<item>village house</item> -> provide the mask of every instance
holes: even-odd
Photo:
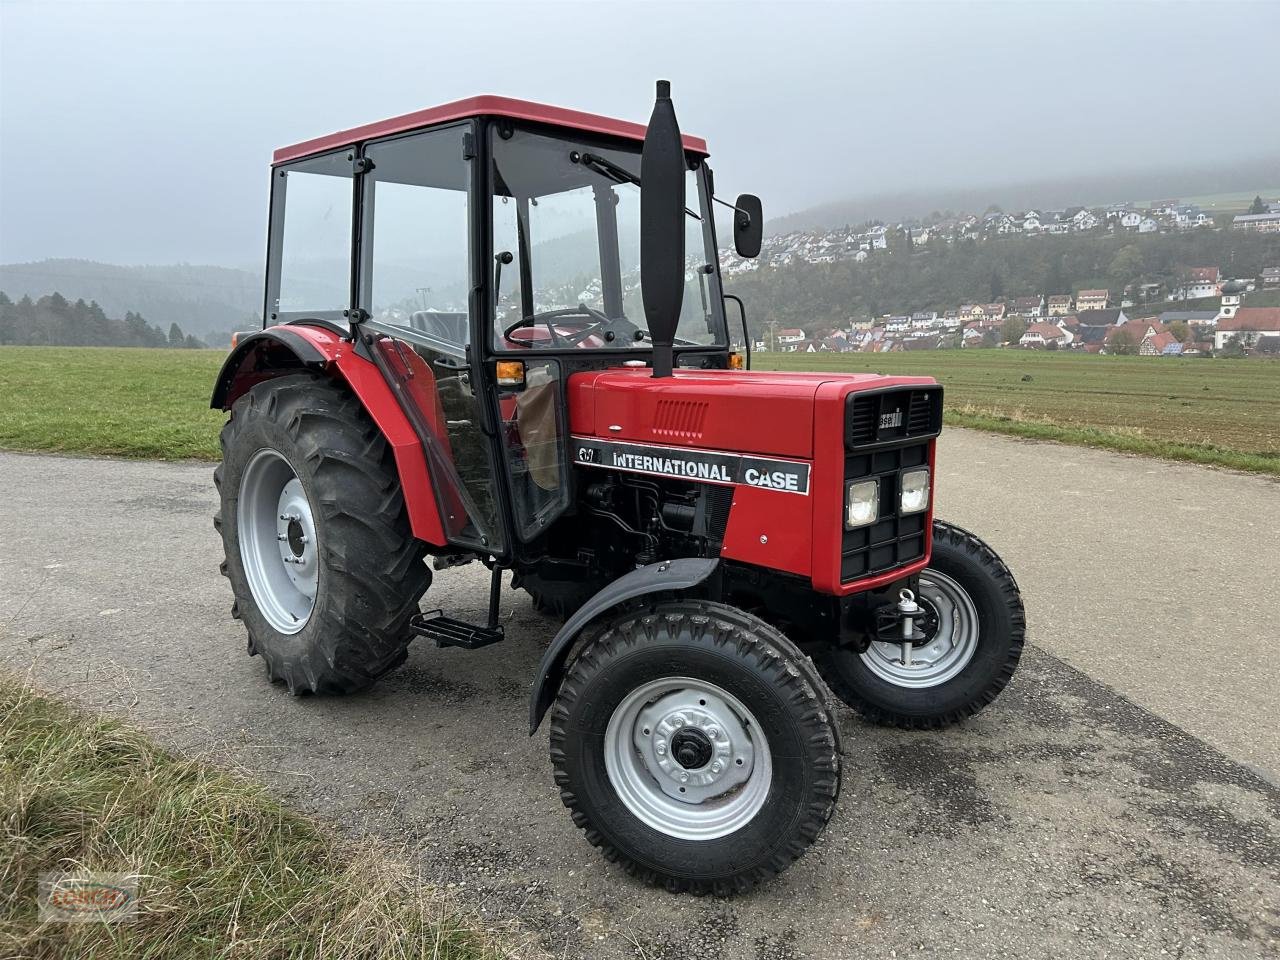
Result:
[[[1049,297],[1047,303],[1047,315],[1051,317],[1059,317],[1069,315],[1073,309],[1073,298],[1069,295],[1055,295]]]
[[[1077,313],[1088,311],[1107,309],[1110,301],[1109,290],[1104,289],[1098,290],[1082,290],[1077,293],[1075,300]]]
[[[1040,295],[1025,297],[1019,297],[1014,300],[1012,311],[1013,315],[1028,318],[1035,318],[1041,316],[1044,308],[1044,298]]]
[[[1236,339],[1246,348],[1254,346],[1261,337],[1268,336],[1280,337],[1280,307],[1239,307],[1234,316],[1220,321],[1215,332],[1214,346],[1216,350],[1222,350],[1232,339]]]
[[[1181,271],[1178,281],[1171,293],[1170,300],[1202,299],[1217,296],[1219,292],[1220,276],[1219,267],[1190,267]]]
[[[1280,266],[1265,267],[1261,272],[1261,282],[1263,288],[1271,288],[1280,287]]]
[[[1052,344],[1057,347],[1069,346],[1075,337],[1072,332],[1060,326],[1046,322],[1038,322],[1030,325],[1025,333],[1019,340],[1019,346],[1026,348],[1045,348]]]
[[[1247,230],[1262,233],[1275,233],[1280,232],[1280,212],[1269,212],[1271,213],[1238,215],[1233,218],[1232,228],[1238,230]]]
[[[779,331],[776,336],[776,341],[779,349],[784,350],[794,350],[796,345],[802,342],[806,339],[804,331],[797,328],[787,328]]]

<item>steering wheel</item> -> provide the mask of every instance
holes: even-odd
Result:
[[[511,336],[517,329],[545,324],[555,345],[578,346],[611,322],[608,316],[580,302],[578,306],[542,312],[528,317],[523,317],[504,329],[504,339],[514,342]],[[555,321],[568,317],[585,317],[590,319],[582,329],[571,333],[562,333],[556,329]]]

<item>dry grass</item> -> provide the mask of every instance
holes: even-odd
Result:
[[[0,956],[19,958],[113,958],[135,960],[198,958],[309,958],[482,960],[506,955],[378,844],[354,849],[336,843],[319,824],[283,807],[262,787],[202,762],[173,756],[122,723],[81,712],[35,692],[15,678],[0,674]],[[39,872],[81,870],[140,875],[139,916],[128,924],[37,922],[36,891]]]

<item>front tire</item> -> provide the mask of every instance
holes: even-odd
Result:
[[[618,617],[584,648],[569,669],[552,711],[550,746],[555,778],[563,802],[589,841],[636,876],[676,892],[727,894],[747,890],[782,871],[814,841],[832,815],[841,782],[838,735],[824,685],[805,656],[774,628],[741,610],[717,603],[681,601]]]
[[[404,661],[411,636],[406,627],[431,579],[423,560],[425,546],[411,535],[405,505],[390,448],[359,402],[339,384],[306,373],[279,377],[258,384],[237,400],[221,435],[223,458],[214,475],[221,507],[213,522],[224,540],[223,574],[228,577],[235,599],[231,613],[248,628],[248,653],[262,655],[270,678],[284,682],[291,693],[345,693],[363,689]]]
[[[1019,589],[1007,566],[987,544],[960,527],[934,520],[931,562],[920,575],[918,602],[927,610],[927,639],[914,647],[910,665],[902,661],[899,644],[872,642],[864,653],[848,647],[826,646],[816,657],[821,673],[834,693],[871,723],[904,728],[940,728],[977,714],[997,697],[1010,680],[1018,664],[1025,641],[1025,615]]]

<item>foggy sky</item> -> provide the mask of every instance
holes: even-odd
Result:
[[[119,263],[209,263],[260,268],[265,240],[267,165],[276,146],[477,93],[504,94],[643,121],[651,108],[654,78],[670,78],[682,128],[708,138],[720,193],[759,192],[771,217],[831,200],[889,192],[1228,161],[1280,153],[1279,4],[937,4],[681,3],[508,4],[100,3],[0,0],[0,263],[73,256]]]

